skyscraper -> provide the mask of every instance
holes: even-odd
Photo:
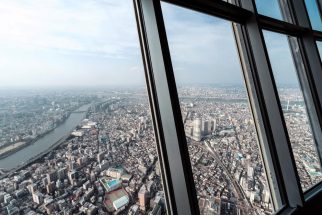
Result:
[[[200,141],[202,137],[202,120],[200,118],[196,118],[194,121],[193,128],[194,129],[193,132],[193,139],[196,141]]]
[[[203,121],[202,124],[202,135],[207,135],[209,132],[209,128],[208,130],[209,125],[209,121]]]

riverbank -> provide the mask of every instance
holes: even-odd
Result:
[[[0,178],[2,178],[12,173],[21,169],[35,161],[44,156],[61,144],[69,137],[71,133],[81,122],[86,116],[91,105],[92,104],[86,104],[77,109],[78,110],[84,111],[79,113],[74,111],[70,114],[66,121],[52,131],[40,138],[33,144],[31,144],[16,152],[10,155],[5,158],[0,160],[0,169],[6,174],[1,175]]]
[[[38,141],[38,140],[42,138],[46,135],[54,130],[59,126],[65,122],[76,109],[77,110],[81,107],[79,107],[72,111],[70,111],[64,119],[59,122],[54,128],[50,129],[42,134],[39,135],[35,138],[29,141],[25,142],[26,143],[22,145],[4,153],[0,154],[0,160],[5,158],[25,148],[26,147],[31,145]],[[6,146],[9,147],[11,146]]]
[[[5,175],[0,176],[0,179],[2,179],[5,177],[11,176],[10,175],[15,173],[15,172],[20,170],[33,163],[34,162],[36,162],[41,159],[53,150],[55,149],[65,142],[70,136],[70,134],[62,138],[45,151],[39,154],[34,157],[23,163],[17,167],[13,169],[12,169],[4,174]]]

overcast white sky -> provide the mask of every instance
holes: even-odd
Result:
[[[144,85],[144,76],[132,0],[1,0],[0,9],[0,86],[95,86]],[[241,70],[230,22],[193,12],[163,3],[163,11],[177,83],[191,83],[238,84],[242,83]],[[282,58],[281,48],[288,49],[288,45],[277,41],[273,38],[275,42],[271,48],[274,54],[275,45],[278,49],[276,53]],[[285,64],[292,63],[291,61],[280,61]],[[287,67],[277,67],[277,69],[283,68],[287,71]]]

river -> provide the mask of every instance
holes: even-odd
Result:
[[[92,104],[87,104],[82,106],[78,109],[71,113],[69,117],[61,124],[53,130],[48,133],[44,136],[40,138],[32,144],[14,153],[7,157],[0,160],[0,169],[5,169],[10,170],[15,168],[35,157],[42,153],[46,152],[49,148],[53,146],[59,141],[63,138],[68,136],[75,128],[85,117],[87,111]]]

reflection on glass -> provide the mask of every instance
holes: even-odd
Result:
[[[222,0],[222,1],[233,4],[234,2],[234,0]]]
[[[305,0],[305,3],[310,20],[312,28],[315,30],[317,30],[322,31],[322,25],[321,18],[317,3],[315,0]]]
[[[318,41],[316,42],[317,44],[318,50],[319,52],[320,58],[322,61],[322,42]]]
[[[256,0],[256,6],[258,13],[263,15],[271,17],[276,19],[283,20],[282,14],[280,9],[279,0]]]
[[[310,124],[302,91],[300,86],[289,43],[287,35],[264,31],[264,36],[267,47],[278,92],[281,103],[286,124],[297,168],[301,183],[302,189],[305,191],[322,180],[321,166]]]
[[[166,4],[162,4],[165,22],[178,90],[182,114],[198,199],[201,214],[253,214],[264,213],[269,214],[273,211],[269,188],[259,149],[253,117],[249,106],[247,93],[244,84],[230,22]]]
[[[146,92],[141,58],[133,9],[132,1],[65,1],[61,0],[45,1],[29,1],[9,0],[0,5],[0,174],[0,214],[132,214],[147,214],[151,212],[165,214],[165,202],[153,132]]]

